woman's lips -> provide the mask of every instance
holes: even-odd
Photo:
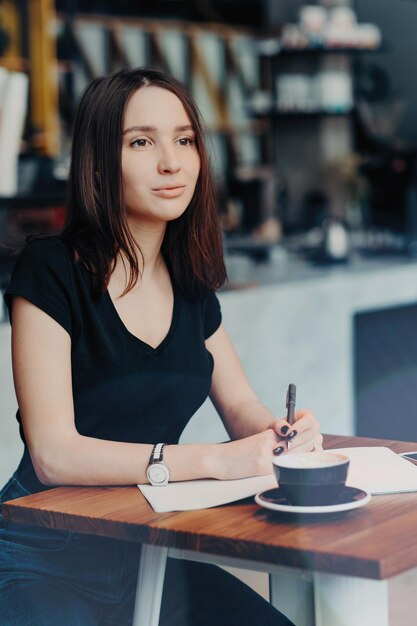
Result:
[[[185,188],[184,184],[174,187],[154,189],[152,190],[155,194],[165,198],[174,198],[180,196],[183,192]]]

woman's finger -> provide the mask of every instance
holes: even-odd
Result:
[[[279,420],[278,419],[273,421],[269,426],[269,428],[271,428],[282,438],[286,438],[291,429],[291,425],[287,422],[285,418]]]
[[[323,437],[320,433],[315,435],[312,437],[306,437],[306,433],[302,433],[304,434],[298,440],[295,437],[294,440],[288,442],[288,451],[292,453],[322,451]]]
[[[306,444],[314,438],[318,433],[316,433],[310,429],[306,431],[298,433],[294,429],[290,434],[287,440],[288,444],[288,449],[292,449],[297,448]],[[293,437],[293,433],[296,433]]]
[[[273,455],[275,456],[279,456],[284,453],[288,451],[288,443],[284,440],[283,439],[273,450]]]
[[[308,428],[317,427],[319,430],[319,423],[317,419],[314,414],[310,411],[305,409],[301,409],[295,413],[294,425],[296,425],[303,430]]]
[[[290,431],[286,435],[290,440],[297,435],[305,432],[318,433],[320,432],[320,425],[313,413],[306,410],[302,410],[297,412],[295,416],[295,420]],[[309,436],[313,436],[312,434]]]
[[[291,430],[287,435],[287,439],[289,443],[288,450],[297,449],[299,451],[305,451],[307,442],[317,437],[317,441],[321,444],[322,440],[320,433],[320,425],[313,413],[307,410],[301,410],[296,413],[294,425]]]
[[[304,452],[309,452],[315,449],[321,449],[323,439],[320,433],[320,425],[313,413],[310,411],[303,409],[296,412],[293,425],[290,425],[285,418],[273,422],[268,426],[282,439],[274,449],[274,455],[277,456],[287,451]]]

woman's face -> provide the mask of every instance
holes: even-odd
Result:
[[[123,127],[122,160],[122,170],[124,203],[128,219],[143,222],[167,222],[175,219],[182,215],[192,199],[200,169],[200,159],[195,143],[195,134],[188,116],[181,102],[176,95],[165,89],[153,86],[140,88],[130,97],[125,112]]]

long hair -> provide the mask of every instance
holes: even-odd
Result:
[[[195,131],[196,145],[200,159],[200,170],[192,200],[184,213],[178,218],[168,223],[161,249],[175,283],[183,293],[191,297],[220,287],[227,278],[223,256],[221,229],[216,204],[216,196],[205,145],[201,119],[196,105],[181,83],[167,74],[150,68],[122,69],[109,75],[95,79],[86,87],[79,104],[74,127],[67,200],[68,218],[62,235],[72,249],[76,258],[90,273],[95,291],[102,294],[106,289],[119,252],[123,252],[130,268],[124,294],[134,287],[141,274],[138,258],[143,256],[128,227],[124,207],[121,161],[123,119],[128,100],[133,93],[144,86],[155,86],[166,89],[176,95],[182,103]]]

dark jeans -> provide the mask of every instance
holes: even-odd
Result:
[[[127,626],[132,624],[140,549],[140,545],[124,541],[12,524],[6,526],[0,513],[0,626]],[[159,626],[292,626],[290,622],[256,593],[233,576],[214,566],[168,558]],[[14,475],[0,492],[0,503],[29,494]]]

